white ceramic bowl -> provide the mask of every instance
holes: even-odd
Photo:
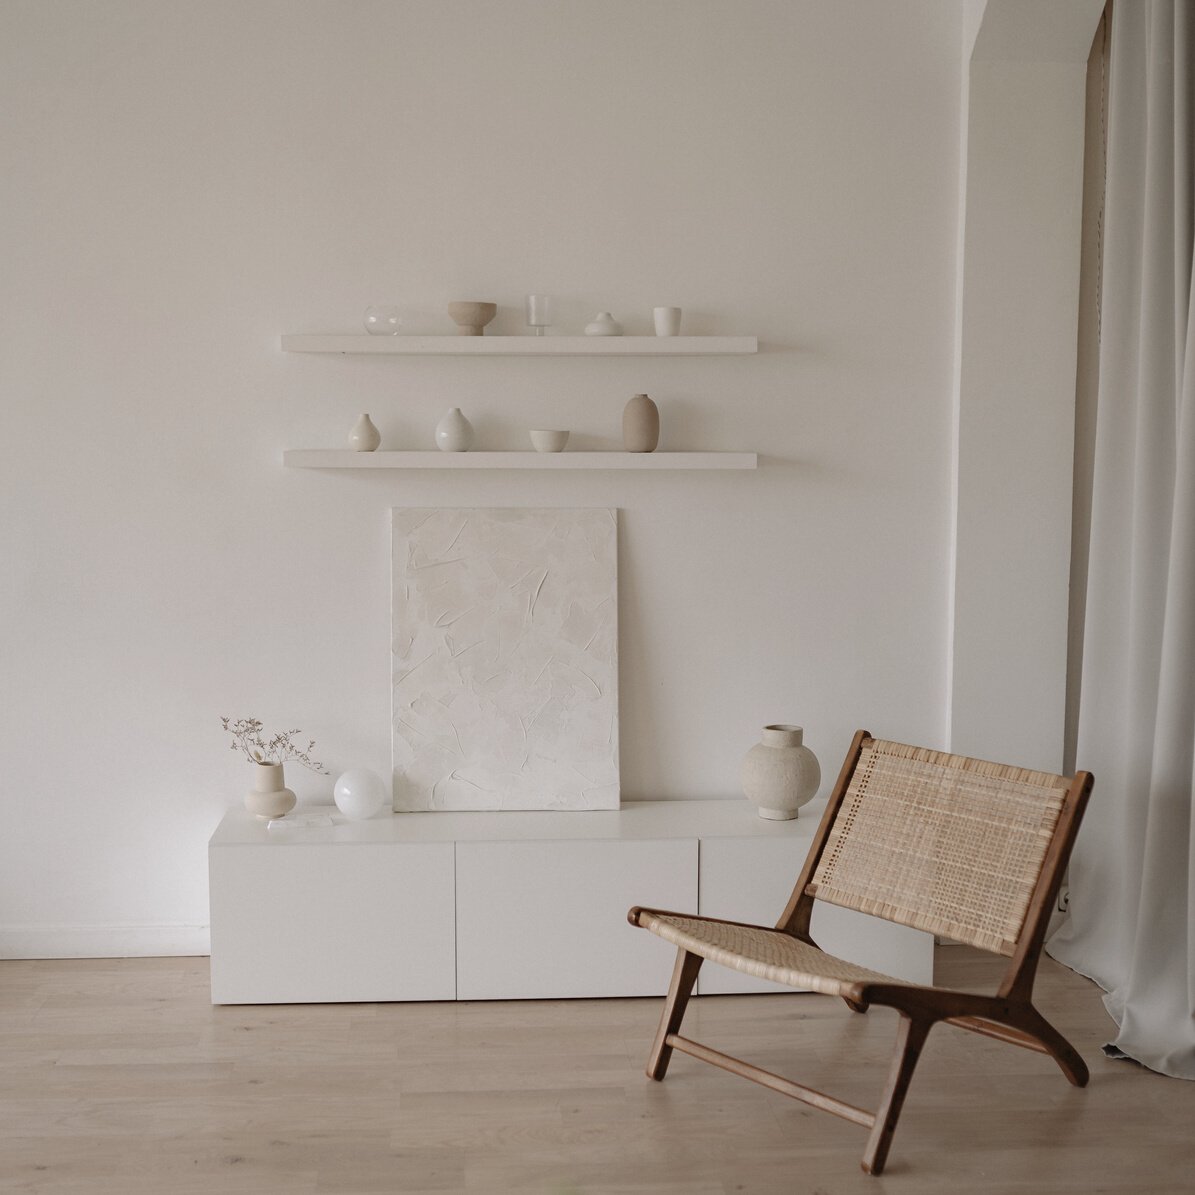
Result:
[[[530,431],[531,442],[537,452],[560,452],[564,450],[570,434],[568,430],[548,430],[539,429]]]

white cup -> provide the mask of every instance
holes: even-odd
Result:
[[[678,307],[654,307],[653,312],[656,337],[678,336],[680,332],[682,309]]]

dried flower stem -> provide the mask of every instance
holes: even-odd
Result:
[[[309,756],[315,745],[314,740],[310,740],[305,751],[292,741],[292,737],[301,733],[298,729],[277,733],[267,741],[263,737],[263,723],[256,719],[246,718],[234,720],[222,716],[222,727],[234,737],[230,749],[241,752],[252,762],[263,764],[280,764],[293,761],[317,773],[328,774],[323,765]]]

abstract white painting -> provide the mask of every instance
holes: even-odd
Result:
[[[396,509],[392,511],[392,734],[395,808],[399,810],[610,809],[619,806],[617,635],[617,511],[605,509]]]

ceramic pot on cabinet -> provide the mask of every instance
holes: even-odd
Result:
[[[820,784],[820,766],[814,753],[803,745],[803,727],[775,723],[763,728],[760,742],[749,750],[742,764],[741,782],[744,793],[755,806],[760,817],[770,820],[790,820],[797,817],[800,808],[814,797]]]
[[[284,785],[284,766],[280,763],[255,763],[254,768],[254,786],[245,796],[245,806],[249,812],[262,819],[280,818],[293,809],[297,802],[296,794]]]

